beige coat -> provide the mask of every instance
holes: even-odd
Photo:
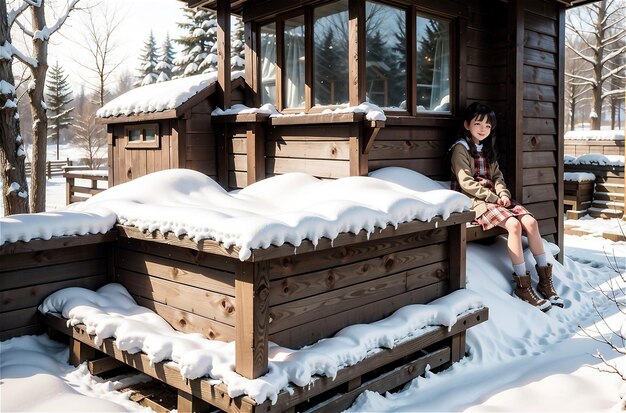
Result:
[[[511,193],[507,190],[503,175],[499,168],[498,163],[494,162],[490,164],[491,174],[491,180],[493,181],[495,193],[484,187],[477,181],[474,178],[476,171],[473,159],[468,149],[462,143],[458,142],[453,146],[451,158],[452,172],[456,178],[463,193],[472,199],[472,209],[476,212],[476,219],[487,211],[486,203],[496,203],[500,197],[505,196],[511,198]]]

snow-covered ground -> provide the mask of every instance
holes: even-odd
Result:
[[[623,409],[626,387],[617,375],[598,371],[604,367],[593,355],[599,352],[610,363],[616,363],[622,371],[626,371],[626,360],[611,350],[607,344],[596,341],[602,333],[618,347],[625,346],[609,329],[625,332],[624,316],[600,291],[614,291],[623,304],[626,285],[612,266],[618,264],[621,275],[626,275],[626,243],[607,241],[594,234],[582,237],[565,236],[564,265],[554,262],[555,286],[567,303],[565,309],[556,308],[543,313],[512,297],[511,270],[504,238],[500,238],[492,245],[469,244],[467,252],[468,290],[490,309],[489,320],[469,330],[467,340],[469,356],[445,371],[414,380],[402,390],[393,394],[366,393],[360,396],[350,410],[355,412],[372,411],[598,411]],[[124,381],[142,379],[137,377],[121,378],[106,383],[88,375],[85,366],[74,368],[67,364],[67,348],[42,337],[18,337],[0,344],[0,411],[126,411],[143,409],[113,389],[124,387]],[[315,346],[307,357],[299,351],[290,352],[300,378],[304,370],[313,371],[311,363],[334,356],[328,347],[316,352]],[[365,328],[381,342],[394,343],[390,329],[373,324]],[[457,316],[439,307],[428,309],[428,319],[444,324]],[[396,211],[406,211],[409,202],[417,203],[417,198],[404,193],[395,198]],[[103,305],[120,303],[105,296],[95,299]],[[426,305],[407,310],[405,316],[415,316]],[[270,385],[281,385],[275,372],[268,377]],[[589,225],[611,226],[620,221],[600,221]],[[415,323],[413,334],[418,334],[429,327]],[[78,319],[86,314],[77,306],[71,314]],[[453,299],[453,304],[468,309],[464,299]],[[525,250],[526,263],[530,268],[534,263],[531,255]],[[280,359],[275,359],[270,361],[280,374]],[[169,339],[160,337],[157,342],[167,344]],[[596,309],[607,322],[600,322]],[[333,374],[331,365],[323,374]],[[438,190],[434,183],[428,190]],[[192,187],[189,194],[198,194]]]

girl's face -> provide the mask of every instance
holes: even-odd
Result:
[[[485,116],[480,121],[478,115],[469,122],[465,121],[464,124],[465,129],[469,131],[472,138],[474,144],[478,144],[490,135],[492,128],[491,124],[487,122],[489,117]]]

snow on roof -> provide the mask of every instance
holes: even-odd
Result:
[[[71,210],[88,212],[95,208],[105,208],[114,212],[118,223],[153,232],[157,230],[164,234],[172,231],[177,236],[187,235],[192,240],[211,239],[220,242],[227,248],[237,245],[240,249],[239,258],[243,261],[251,256],[251,250],[289,243],[298,247],[305,238],[316,244],[321,237],[333,239],[343,232],[359,233],[362,229],[370,233],[377,229],[414,220],[428,221],[437,215],[447,219],[451,213],[468,210],[471,203],[467,197],[458,192],[441,188],[440,184],[421,190],[416,183],[410,188],[393,182],[434,182],[418,173],[404,168],[393,168],[382,178],[365,176],[347,177],[331,181],[324,181],[303,173],[291,173],[262,180],[236,192],[227,192],[213,180],[200,172],[182,169],[160,171],[111,188],[81,203],[70,206]]]
[[[564,180],[566,181],[583,182],[587,181],[591,181],[595,182],[596,177],[593,173],[585,172],[565,172],[564,175]]]
[[[564,156],[564,164],[571,165],[595,165],[618,166],[624,166],[624,155],[607,155],[596,153],[589,153],[576,157],[570,156],[568,155]]]
[[[85,211],[72,211],[66,210],[29,214],[16,214],[0,218],[0,246],[6,242],[29,241],[33,239],[39,239],[48,240],[56,236],[84,235],[89,234],[106,233],[115,225],[117,217],[110,209],[101,207],[95,207]]]
[[[564,138],[566,140],[624,140],[624,130],[576,130],[574,131],[569,131],[565,133]]]
[[[104,118],[125,115],[125,116],[164,111],[177,108],[193,96],[212,84],[217,82],[217,72],[202,74],[180,78],[164,82],[150,84],[133,89],[114,99],[98,110],[96,114],[97,117]],[[232,73],[232,80],[243,76],[243,71],[237,71]]]
[[[144,352],[153,363],[170,360],[176,363],[183,378],[190,379],[207,376],[220,380],[227,384],[230,398],[246,394],[253,398],[259,404],[268,399],[276,402],[279,392],[293,383],[301,387],[309,384],[315,375],[335,378],[340,368],[356,364],[378,348],[392,348],[408,336],[418,336],[428,333],[439,325],[452,326],[461,315],[484,306],[481,298],[477,293],[467,290],[459,290],[425,305],[411,305],[403,307],[385,319],[369,324],[359,324],[346,327],[333,336],[300,350],[288,349],[270,342],[268,350],[269,372],[260,378],[252,380],[239,375],[234,371],[235,361],[235,342],[225,342],[206,339],[202,334],[187,334],[176,331],[163,319],[151,310],[137,305],[126,289],[119,284],[108,284],[96,291],[76,287],[60,290],[47,297],[39,307],[41,313],[58,313],[67,318],[70,325],[85,324],[88,334],[95,335],[94,344],[101,345],[104,339],[114,337],[117,347],[132,354],[140,351]]]

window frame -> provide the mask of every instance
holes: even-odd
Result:
[[[125,125],[124,128],[124,134],[126,141],[126,149],[158,149],[160,146],[160,129],[158,123],[141,123],[143,124]],[[137,141],[130,141],[130,132],[140,130],[140,139]],[[155,132],[155,138],[151,140],[146,140],[146,129],[153,129]]]
[[[460,65],[461,61],[459,39],[459,15],[436,11],[423,5],[403,4],[399,1],[385,0],[369,0],[374,2],[404,10],[406,14],[406,59],[412,63],[406,72],[406,94],[407,110],[388,109],[382,108],[387,115],[396,116],[408,116],[422,118],[454,118],[456,105],[461,100],[458,77],[461,71]],[[319,113],[325,110],[344,107],[341,105],[316,105],[314,93],[313,29],[314,21],[314,9],[337,0],[329,0],[278,14],[270,18],[255,22],[256,44],[261,45],[261,27],[270,24],[275,24],[276,32],[276,109],[282,113]],[[417,78],[415,61],[417,50],[416,20],[418,16],[446,21],[449,25],[450,35],[450,57],[449,61],[450,79],[450,110],[445,112],[427,111],[418,111],[416,106],[417,100]],[[304,107],[292,108],[285,107],[285,87],[286,79],[283,75],[285,66],[284,45],[284,22],[297,16],[303,16],[305,28],[305,101]],[[254,70],[258,73],[261,69],[261,55],[257,52],[255,61],[257,66]],[[262,85],[259,75],[253,88],[260,93]],[[360,2],[360,15],[365,16],[365,0]],[[358,70],[364,72],[365,59],[359,65]],[[366,44],[359,44],[359,49],[363,48],[364,56]],[[257,99],[260,103],[260,97],[257,93]],[[348,13],[352,12],[349,5]],[[348,82],[350,77],[348,73]]]

